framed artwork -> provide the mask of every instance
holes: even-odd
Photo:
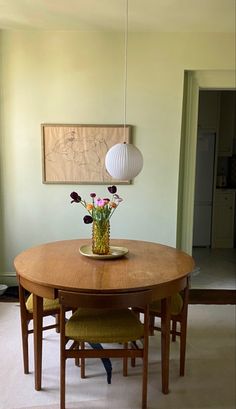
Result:
[[[111,184],[112,182],[118,184],[130,184],[129,180],[126,181],[114,179],[107,172],[105,166],[105,157],[107,152],[113,145],[124,142],[131,143],[131,125],[93,125],[41,124],[42,138],[43,168],[43,183],[54,184]]]

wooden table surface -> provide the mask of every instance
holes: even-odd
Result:
[[[150,242],[131,240],[112,240],[111,245],[116,246],[120,246],[128,248],[129,252],[126,256],[118,259],[113,259],[99,260],[86,257],[80,254],[79,247],[91,241],[82,239],[80,240],[71,240],[54,242],[37,246],[26,250],[21,253],[15,258],[14,263],[17,274],[23,279],[35,284],[53,289],[60,289],[99,292],[115,292],[130,291],[139,289],[160,287],[164,288],[167,284],[183,278],[194,269],[194,265],[193,258],[185,253],[168,246]]]

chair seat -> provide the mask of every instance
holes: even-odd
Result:
[[[142,338],[144,333],[144,329],[143,325],[132,311],[128,309],[122,310],[96,309],[98,310],[83,308],[79,308],[66,323],[65,334],[69,338],[79,342],[85,341],[93,343],[123,343]]]
[[[182,296],[178,293],[171,297],[171,315],[177,315],[181,313],[183,306],[183,300]],[[150,304],[150,312],[159,313],[161,313],[161,300],[156,300]]]
[[[44,298],[43,301],[43,307],[44,311],[46,311],[54,309],[60,309],[60,305],[58,299],[50,299]],[[33,293],[32,295],[31,293],[26,302],[26,307],[28,311],[32,313],[33,311]]]

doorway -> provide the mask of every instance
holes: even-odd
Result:
[[[198,107],[200,91],[205,90],[210,90],[210,91],[235,89],[234,76],[233,71],[196,71],[194,72],[185,72],[184,103],[182,127],[181,148],[180,162],[179,185],[178,217],[177,238],[177,246],[183,250],[190,254],[194,253],[193,242],[194,218],[194,206],[195,188],[196,166],[197,138],[198,134],[198,115],[199,111]],[[231,250],[231,256],[227,253],[227,249],[223,249],[222,254],[222,259],[226,263],[233,263],[233,271],[235,271],[236,261],[234,256],[235,249]],[[219,260],[216,256],[215,249],[210,246],[205,248],[209,252],[211,249],[212,261],[217,260],[217,266],[219,266]],[[199,273],[200,266],[198,264],[192,281],[196,280],[196,286],[200,285],[196,279]],[[219,284],[220,288],[228,288],[227,280],[223,278]],[[203,257],[197,256],[203,266]],[[228,266],[223,265],[224,270],[229,270]],[[208,277],[206,272],[204,278]],[[235,284],[235,274],[233,280]],[[209,287],[214,283],[209,283]]]
[[[193,231],[193,243],[192,252],[198,267],[192,281],[192,288],[210,288],[221,289],[224,282],[224,288],[231,289],[236,288],[235,213],[235,199],[236,185],[233,172],[233,163],[236,157],[236,113],[235,104],[236,90],[199,90],[198,116],[196,162],[194,208]]]

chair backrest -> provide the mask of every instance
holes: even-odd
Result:
[[[143,306],[148,305],[151,301],[152,290],[143,290],[124,293],[94,293],[78,292],[66,291],[60,290],[58,294],[59,298],[59,302],[65,307],[70,307],[74,308],[78,307],[89,308],[106,308],[119,309],[131,307],[136,306]]]

